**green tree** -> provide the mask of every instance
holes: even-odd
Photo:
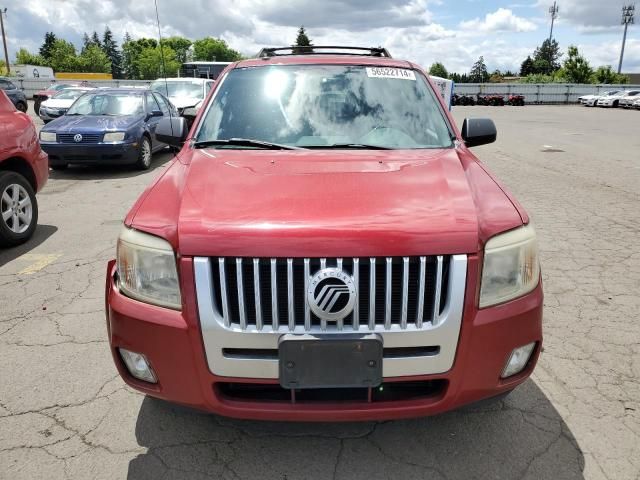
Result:
[[[304,26],[301,26],[298,30],[295,43],[292,47],[294,47],[293,51],[294,53],[303,54],[312,52],[312,47],[313,45],[306,32]]]
[[[84,72],[97,73],[111,73],[111,61],[105,52],[99,47],[91,43],[81,54],[78,59],[79,68]]]
[[[211,37],[207,37],[202,39],[196,40],[193,44],[193,54],[194,60],[205,61],[223,61],[232,62],[242,59],[242,55],[228,46],[224,40]]]
[[[102,48],[102,44],[100,40],[99,36],[95,30],[92,34],[91,39],[91,43],[99,47],[100,48]]]
[[[536,48],[533,58],[534,62],[535,73],[548,74],[552,73],[560,68],[559,58],[563,55],[560,51],[558,42],[554,39],[545,39],[540,47]]]
[[[47,61],[49,60],[51,55],[51,51],[57,39],[56,35],[52,32],[46,32],[44,42],[39,51],[40,56],[41,56]]]
[[[42,56],[38,54],[33,54],[29,52],[26,48],[20,48],[16,53],[16,64],[20,65],[24,64],[40,66],[46,66],[46,61]]]
[[[531,74],[527,76],[520,79],[520,83],[531,83],[535,84],[542,83],[553,83],[561,81],[553,75],[537,74]]]
[[[562,76],[570,83],[590,83],[593,74],[593,70],[586,59],[580,54],[577,47],[571,44],[568,49],[568,57],[563,61]]]
[[[619,74],[614,71],[610,65],[598,67],[593,74],[592,79],[592,83],[601,84],[625,84],[629,83],[629,78],[627,75]]]
[[[180,63],[184,63],[189,61],[190,52],[189,50],[193,43],[192,41],[184,37],[175,36],[169,37],[163,40],[163,45],[165,45],[172,49],[176,53],[176,58]]]
[[[140,53],[137,60],[137,66],[139,73],[141,79],[152,80],[165,76],[171,77],[175,76],[181,65],[176,59],[176,53],[172,49],[166,46],[157,46],[154,48],[148,47],[143,49]]]
[[[480,56],[478,60],[474,64],[471,69],[469,76],[472,83],[483,83],[488,81],[489,77],[487,69],[483,56]]]
[[[525,77],[529,75],[534,73],[534,62],[530,55],[522,62],[520,70],[520,76]]]
[[[122,46],[122,68],[126,79],[140,79],[142,78],[139,66],[139,59],[141,54],[144,49],[154,49],[159,45],[155,39],[143,38],[137,40],[133,40],[130,35],[126,32]]]
[[[56,72],[77,72],[80,68],[80,64],[75,47],[72,43],[62,39],[56,39],[49,51],[49,57],[47,60],[47,64]]]
[[[102,43],[102,49],[109,60],[110,64],[110,71],[114,79],[122,78],[122,56],[118,48],[117,42],[113,39],[113,35],[109,27],[107,26],[104,33]]]
[[[429,73],[430,75],[439,77],[444,78],[448,78],[449,74],[444,65],[440,62],[436,62],[431,65],[429,69]]]

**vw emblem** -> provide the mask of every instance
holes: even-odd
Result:
[[[81,134],[76,134],[73,138],[76,143],[77,143],[81,142],[83,138]]]
[[[310,280],[307,291],[307,300],[312,312],[321,319],[329,321],[336,321],[344,318],[352,312],[357,298],[356,287],[351,276],[346,273],[342,270],[337,268],[325,268],[314,274]]]

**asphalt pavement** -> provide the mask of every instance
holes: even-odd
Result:
[[[151,171],[142,173],[127,168],[76,168],[54,173],[39,196],[40,222],[34,238],[22,247],[0,251],[0,479],[351,479],[605,479],[640,479],[640,202],[640,112],[557,106],[521,107],[455,107],[454,114],[460,125],[465,116],[491,116],[498,126],[498,142],[474,150],[529,211],[539,234],[545,291],[545,349],[533,377],[502,402],[477,405],[435,417],[398,421],[337,424],[306,424],[240,421],[194,412],[143,396],[126,387],[118,376],[109,353],[104,316],[104,285],[106,262],[113,257],[122,219],[139,194],[172,160],[169,151],[155,155]]]

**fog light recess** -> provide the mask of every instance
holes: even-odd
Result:
[[[130,374],[137,379],[151,383],[157,383],[157,379],[149,363],[143,354],[134,352],[121,348],[119,348],[119,353],[127,368]]]
[[[503,379],[519,373],[525,368],[530,358],[536,344],[534,341],[532,343],[516,348],[512,351],[510,356],[504,367],[501,377]]]

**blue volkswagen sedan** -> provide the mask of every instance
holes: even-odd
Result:
[[[96,89],[78,98],[65,114],[43,127],[40,133],[40,141],[42,148],[49,156],[49,166],[55,170],[67,168],[69,164],[116,165],[131,164],[142,170],[148,169],[151,164],[152,153],[167,146],[156,138],[155,131],[158,122],[164,117],[178,116],[174,106],[161,94],[142,89],[114,89]]]

